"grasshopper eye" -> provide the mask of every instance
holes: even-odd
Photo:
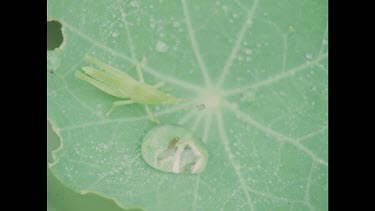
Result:
[[[165,172],[189,174],[196,174],[202,172],[206,166],[208,158],[208,153],[202,142],[195,138],[191,132],[183,127],[178,125],[163,125],[154,128],[147,132],[143,140],[141,151],[143,158],[147,164],[155,169]]]

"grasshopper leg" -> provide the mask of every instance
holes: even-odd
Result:
[[[147,105],[145,105],[145,109],[151,121],[155,122],[156,124],[160,124],[160,122],[153,114]]]
[[[144,79],[142,69],[143,64],[144,66],[145,61],[145,57],[143,57],[141,62],[136,65],[136,69],[139,79],[140,82],[144,83]]]
[[[156,84],[152,86],[152,87],[157,89],[165,85],[165,82],[160,82]]]
[[[121,101],[117,101],[113,102],[112,106],[108,112],[106,114],[107,118],[110,114],[111,113],[112,113],[116,107],[120,106],[125,105],[133,104],[134,102],[130,100],[125,100]]]

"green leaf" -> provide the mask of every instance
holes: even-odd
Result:
[[[53,57],[54,51],[48,52],[48,59],[54,67],[54,74],[47,73],[48,91],[48,117],[62,142],[61,146],[53,153],[54,163],[50,165],[52,171],[63,184],[80,193],[94,192],[113,199],[125,208],[142,208],[146,210],[328,210],[327,183],[328,166],[327,155],[327,97],[328,93],[327,60],[328,41],[327,26],[327,1],[305,0],[200,1],[196,0],[166,1],[119,1],[99,0],[95,1],[49,0],[48,5],[48,19],[62,22],[64,42]],[[134,65],[146,57],[146,63],[143,69],[145,81],[149,84],[155,84],[162,81],[166,82],[169,93],[177,97],[191,99],[186,105],[151,106],[151,110],[163,124],[179,124],[190,129],[205,143],[209,156],[206,169],[198,175],[171,174],[156,170],[145,163],[141,155],[141,143],[145,133],[156,126],[149,119],[143,105],[135,104],[119,107],[107,119],[105,115],[113,101],[119,100],[74,77],[74,72],[89,64],[82,59],[87,54],[96,57],[138,79]]]

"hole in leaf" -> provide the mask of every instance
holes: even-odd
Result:
[[[48,21],[47,24],[47,50],[53,50],[60,47],[63,42],[62,25],[60,22],[56,21]]]

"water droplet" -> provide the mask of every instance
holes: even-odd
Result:
[[[252,52],[252,50],[250,49],[246,49],[245,52],[246,54],[250,55]]]
[[[139,2],[134,0],[130,2],[130,5],[133,7],[139,7]]]
[[[175,21],[172,23],[173,27],[179,27],[180,25],[180,23],[176,21]]]
[[[307,60],[308,59],[312,59],[313,55],[312,57],[312,54],[308,53],[307,52],[305,56]]]
[[[154,128],[147,132],[143,140],[141,151],[142,152],[142,156],[146,163],[155,169],[165,172],[191,174],[196,174],[202,172],[206,166],[208,158],[208,153],[202,142],[195,138],[191,132],[183,127],[178,125],[163,125]]]
[[[119,36],[119,32],[113,32],[112,35],[112,37],[118,37]]]
[[[328,45],[328,40],[324,39],[322,42],[323,45]]]
[[[156,44],[156,50],[159,52],[164,53],[168,51],[168,47],[167,44],[161,41],[158,41]]]
[[[223,9],[224,13],[227,13],[228,11],[228,7],[226,6],[222,6],[222,11]]]

